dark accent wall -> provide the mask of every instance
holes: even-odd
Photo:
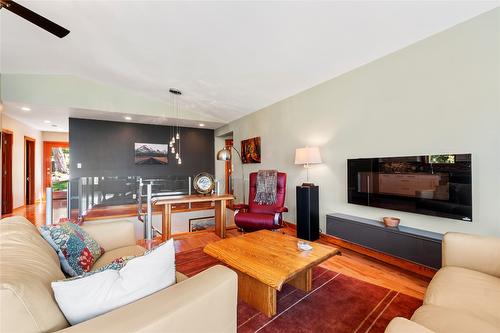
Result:
[[[72,178],[86,176],[193,176],[200,172],[207,172],[214,175],[215,169],[214,131],[209,129],[189,128],[181,128],[181,146],[182,164],[178,165],[174,156],[169,153],[169,161],[167,165],[134,165],[134,143],[146,143],[167,144],[171,137],[170,131],[171,127],[166,126],[119,122],[69,118],[69,138],[71,153],[70,170]],[[77,163],[82,163],[82,168],[77,168]]]

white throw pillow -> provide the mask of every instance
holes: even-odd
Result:
[[[56,301],[70,324],[74,325],[92,318],[137,300],[169,286],[175,284],[175,251],[173,239],[170,240],[145,255],[131,259],[124,267],[119,270],[109,269],[78,278],[52,282],[52,287]]]

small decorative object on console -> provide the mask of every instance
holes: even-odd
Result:
[[[203,172],[195,176],[193,186],[194,184],[194,189],[200,194],[210,194],[213,190],[215,187],[215,181],[213,176],[207,173]]]
[[[299,250],[303,251],[307,251],[313,249],[313,247],[306,242],[304,241],[300,241],[300,239],[297,243],[297,246]]]
[[[388,227],[398,227],[399,223],[400,223],[400,219],[395,217],[384,217],[383,220],[384,224]]]

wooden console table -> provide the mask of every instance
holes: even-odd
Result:
[[[215,232],[220,238],[225,238],[226,232],[226,207],[227,201],[234,199],[233,195],[226,194],[224,195],[188,195],[164,197],[157,198],[153,202],[155,206],[163,205],[162,214],[162,240],[168,240],[171,236],[171,223],[172,205],[185,203],[206,202],[215,202]]]

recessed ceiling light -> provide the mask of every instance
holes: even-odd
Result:
[[[53,127],[57,127],[57,125],[55,124],[50,125]]]
[[[199,123],[199,127],[205,127],[205,124],[203,123]]]
[[[129,121],[133,119],[129,116],[125,116],[124,119]]]
[[[49,124],[52,122],[49,120],[44,120],[44,123]]]
[[[24,111],[31,111],[31,108],[27,107],[21,107],[21,110]]]

